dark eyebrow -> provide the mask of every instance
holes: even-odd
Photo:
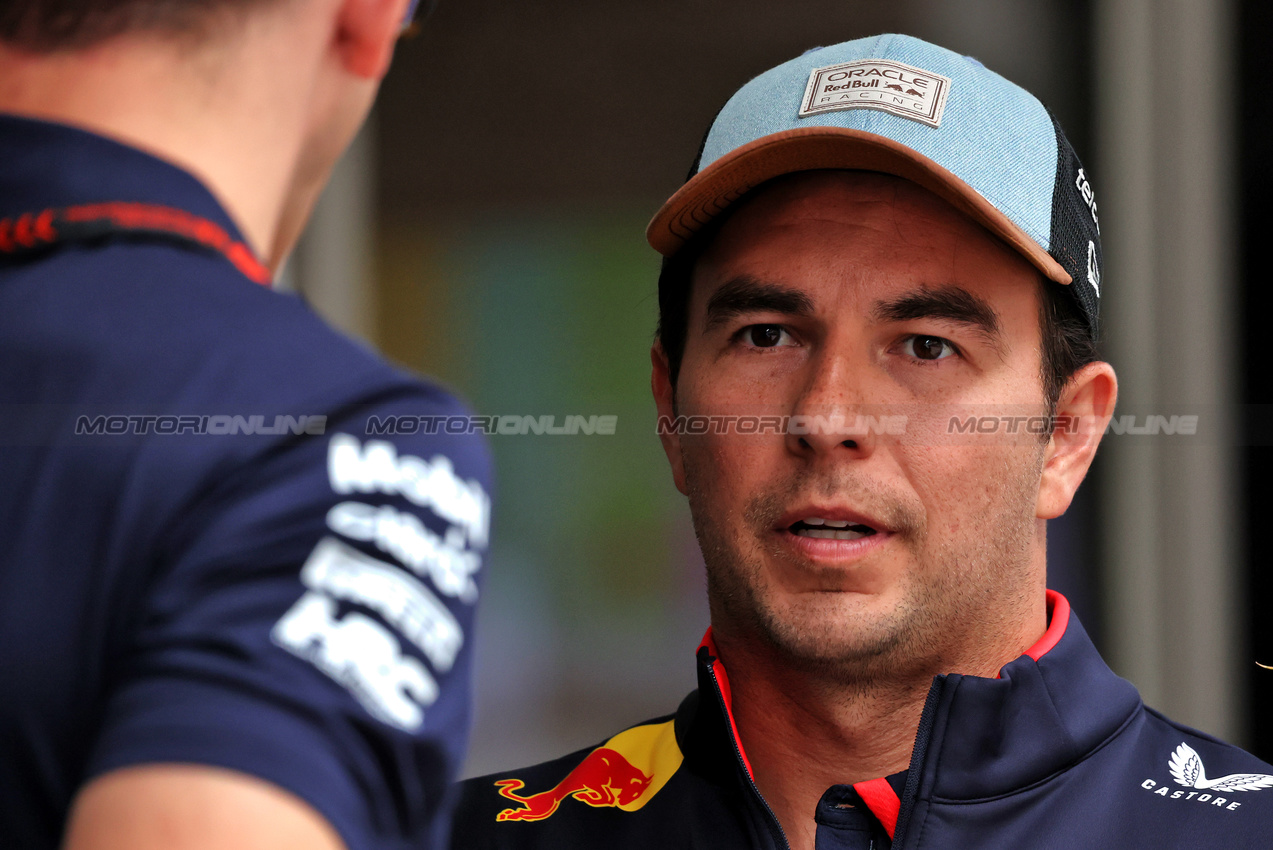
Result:
[[[917,319],[942,319],[968,325],[985,337],[989,342],[997,346],[1001,343],[1002,335],[998,314],[988,302],[958,286],[948,286],[934,289],[927,289],[907,294],[893,300],[877,302],[872,312],[873,320],[880,322],[898,322]]]
[[[705,328],[710,329],[740,314],[755,312],[770,312],[802,317],[813,314],[813,301],[801,291],[766,282],[744,275],[729,280],[716,290],[709,299],[706,309]]]

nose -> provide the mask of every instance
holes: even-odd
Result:
[[[872,455],[877,443],[877,426],[884,413],[869,406],[870,395],[867,387],[869,365],[846,354],[828,350],[811,360],[792,409],[786,436],[787,451],[813,459],[822,456],[847,459],[863,459]]]

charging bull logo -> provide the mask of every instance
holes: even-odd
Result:
[[[593,751],[561,782],[553,789],[526,797],[515,794],[525,785],[520,779],[503,779],[495,783],[502,795],[523,805],[521,809],[506,809],[497,815],[497,820],[541,820],[553,814],[567,796],[596,807],[629,805],[649,788],[652,778],[631,765],[623,755],[603,746]]]
[[[524,796],[517,793],[525,787],[523,780],[514,777],[495,781],[500,795],[517,803],[520,807],[504,809],[497,814],[496,821],[539,821],[552,816],[564,800],[570,797],[594,807],[615,807],[627,811],[637,811],[662,788],[681,765],[682,755],[675,741],[673,723],[639,726],[619,734],[588,754],[567,776],[551,789]]]

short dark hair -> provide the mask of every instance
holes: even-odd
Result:
[[[1062,391],[1069,380],[1079,369],[1099,359],[1097,345],[1089,330],[1078,303],[1068,288],[1040,276],[1041,379],[1049,415],[1053,418]],[[741,206],[741,201],[724,214],[717,217],[695,235],[673,256],[663,260],[658,286],[659,316],[656,337],[668,359],[670,383],[675,390],[684,352],[688,330],[688,310],[693,271],[698,261],[732,211]]]
[[[207,35],[213,18],[219,13],[236,13],[273,0],[0,0],[0,42],[33,52],[46,53],[58,50],[86,48],[126,33],[147,31],[177,36],[200,37]]]

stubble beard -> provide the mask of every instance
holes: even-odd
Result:
[[[960,523],[962,528],[977,530],[959,539],[932,539],[922,507],[914,499],[883,491],[856,473],[842,473],[833,478],[805,473],[750,498],[744,511],[741,535],[713,513],[708,479],[691,457],[685,457],[686,481],[693,522],[706,565],[708,595],[714,624],[725,625],[730,632],[777,655],[789,667],[860,690],[909,675],[929,676],[951,671],[976,643],[989,641],[1004,627],[1004,613],[1026,603],[1030,592],[1028,578],[1034,527],[1034,502],[1042,456],[1028,466],[1005,462],[998,479],[997,497]],[[782,514],[798,494],[830,494],[872,513],[895,531],[911,560],[898,602],[886,611],[869,610],[857,594],[817,593],[779,600],[769,585],[765,562],[791,558],[790,551],[763,543]]]

